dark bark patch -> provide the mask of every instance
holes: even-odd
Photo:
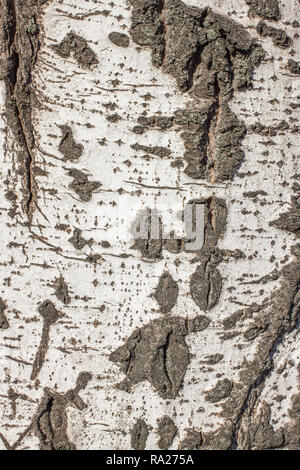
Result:
[[[4,302],[2,298],[0,298],[0,329],[7,329],[9,328],[9,324],[5,314],[4,313],[7,307],[5,302]]]
[[[290,232],[294,234],[298,237],[300,236],[300,197],[292,197],[291,205],[291,209],[286,212],[282,214],[274,221],[270,222],[270,226],[275,226],[276,228]]]
[[[115,113],[113,114],[107,115],[106,118],[109,122],[113,123],[117,123],[118,121],[122,119],[117,113]]]
[[[249,5],[250,8],[248,13],[250,17],[254,16],[258,16],[266,20],[271,20],[278,21],[281,16],[278,3],[278,0],[245,0],[247,5]]]
[[[65,305],[69,305],[71,301],[71,299],[69,295],[68,285],[67,284],[62,276],[60,276],[59,279],[56,280],[55,287],[55,294],[58,299]]]
[[[172,444],[175,436],[176,436],[178,429],[173,420],[168,416],[164,416],[159,420],[158,427],[158,431],[157,431],[159,436],[158,447],[161,449],[165,450],[169,448]]]
[[[260,36],[265,37],[271,37],[273,44],[282,48],[286,48],[290,46],[292,41],[291,40],[291,39],[286,33],[283,29],[279,29],[274,27],[267,24],[262,21],[260,21],[257,26],[257,32]]]
[[[222,278],[217,266],[225,257],[225,253],[217,248],[218,241],[225,232],[227,221],[227,208],[224,200],[213,196],[207,199],[189,201],[194,207],[198,204],[204,204],[204,227],[199,228],[204,231],[204,246],[196,253],[200,263],[191,277],[190,284],[190,293],[195,303],[204,311],[211,309],[218,303],[221,294],[222,284]]]
[[[179,289],[177,284],[169,273],[164,273],[160,278],[158,285],[155,291],[154,296],[160,307],[161,313],[167,313],[171,311],[177,301]]]
[[[201,448],[203,441],[202,433],[194,429],[187,429],[186,432],[186,436],[181,442],[179,448],[181,450],[198,450]]]
[[[101,186],[100,182],[93,181],[89,181],[88,176],[83,172],[77,169],[73,168],[68,171],[69,176],[73,177],[73,182],[68,187],[73,190],[79,197],[81,201],[86,202],[90,201],[92,197],[93,192],[97,190]]]
[[[134,385],[147,380],[154,388],[162,398],[167,399],[175,398],[178,394],[190,360],[190,354],[185,338],[190,332],[197,331],[200,324],[202,329],[206,328],[209,324],[209,320],[197,322],[197,317],[189,322],[179,317],[165,316],[163,318],[157,319],[146,325],[134,331],[124,345],[120,347],[110,354],[110,360],[118,365],[123,373],[126,375],[126,379],[117,385],[117,388],[129,392]]]
[[[74,229],[73,236],[68,240],[74,247],[75,248],[79,250],[82,250],[86,245],[91,246],[93,242],[93,240],[92,238],[88,240],[81,236],[82,232],[81,230],[77,228],[78,229]]]
[[[288,70],[292,73],[298,75],[300,75],[300,62],[298,61],[294,61],[293,59],[289,59],[287,66],[288,66]]]
[[[60,126],[61,128],[62,133],[62,137],[61,141],[59,145],[59,150],[64,156],[64,161],[74,161],[78,160],[81,156],[83,152],[83,147],[82,145],[75,142],[73,135],[72,129],[68,126],[64,125],[65,126]]]
[[[205,394],[205,399],[211,403],[215,403],[224,399],[228,397],[230,394],[232,390],[233,385],[231,381],[226,378],[218,381],[214,387]]]
[[[118,32],[113,32],[109,34],[109,38],[112,43],[120,47],[128,47],[130,43],[130,39],[129,38],[126,34]]]
[[[20,150],[18,153],[16,173],[22,176],[22,195],[21,206],[23,211],[26,215],[30,224],[37,203],[36,199],[37,187],[34,174],[32,170],[35,159],[35,139],[32,118],[32,110],[39,104],[33,87],[32,72],[35,66],[41,42],[41,35],[38,24],[42,9],[38,1],[24,2],[17,0],[6,0],[1,3],[0,38],[1,57],[0,62],[0,79],[4,80],[6,89],[6,117],[8,125]],[[11,217],[15,216],[17,209],[15,205],[10,212]]]
[[[195,303],[203,310],[211,309],[216,305],[219,299],[221,291],[222,285],[222,278],[218,270],[210,270],[206,271],[202,266],[198,266],[196,270],[191,277],[190,288],[191,295]]]
[[[53,303],[49,300],[46,300],[38,307],[38,311],[41,316],[43,320],[43,324],[41,341],[35,358],[32,370],[31,379],[34,380],[38,375],[44,363],[49,344],[50,330],[51,326],[59,319],[61,315],[58,311]]]
[[[213,355],[209,355],[204,358],[203,362],[204,362],[209,365],[213,365],[217,364],[222,360],[224,356],[221,354],[217,353]]]
[[[144,420],[140,419],[134,424],[134,425],[131,431],[131,445],[133,449],[138,450],[143,450],[145,449],[149,431],[148,427]]]
[[[56,53],[62,57],[67,58],[73,55],[75,59],[80,66],[84,68],[90,68],[94,65],[99,64],[96,56],[92,49],[88,46],[87,41],[82,37],[77,35],[73,32],[69,32],[66,36],[59,44],[52,46]]]
[[[167,148],[159,146],[147,146],[136,143],[136,144],[131,145],[131,149],[132,148],[137,151],[142,151],[149,154],[152,154],[161,158],[165,158],[170,156],[171,155],[171,151]]]
[[[28,434],[33,431],[39,440],[40,444],[40,450],[76,450],[75,445],[69,440],[68,433],[68,419],[67,408],[71,405],[81,411],[86,408],[86,405],[79,395],[80,391],[85,389],[88,383],[92,378],[91,374],[87,372],[81,372],[78,377],[76,387],[62,394],[47,388],[44,389],[44,395],[31,423],[18,439],[12,447],[14,451]]]

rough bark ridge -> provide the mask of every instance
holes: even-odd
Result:
[[[15,138],[19,161],[18,172],[22,175],[23,187],[22,207],[28,218],[28,222],[31,223],[32,217],[36,202],[36,184],[33,170],[35,158],[34,157],[35,139],[32,121],[32,107],[37,104],[32,85],[32,75],[40,45],[40,30],[39,19],[41,11],[41,6],[46,0],[30,0],[26,2],[18,0],[1,0],[1,38],[0,42],[1,52],[1,79],[5,81],[6,89],[6,116],[9,127]]]

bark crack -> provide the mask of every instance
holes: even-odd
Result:
[[[36,23],[36,12],[34,6],[28,6],[20,4],[17,0],[5,0],[2,3],[3,16],[2,23],[4,43],[3,46],[6,57],[2,62],[4,79],[6,87],[6,113],[7,123],[21,149],[21,160],[23,179],[24,194],[22,200],[22,207],[28,218],[29,227],[31,225],[33,212],[36,205],[36,185],[33,170],[34,161],[35,161],[33,150],[34,144],[34,133],[31,118],[33,93],[31,87],[32,75],[32,69],[36,61],[37,54],[40,45],[39,40],[38,27]],[[29,29],[29,23],[33,29]]]

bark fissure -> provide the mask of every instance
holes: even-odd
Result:
[[[2,59],[3,75],[6,86],[6,114],[7,122],[16,140],[19,150],[24,192],[22,200],[23,211],[27,216],[30,227],[34,210],[37,206],[36,195],[37,188],[33,170],[35,159],[33,149],[35,140],[32,119],[33,92],[32,87],[32,70],[35,65],[38,51],[40,46],[39,35],[39,28],[36,22],[38,5],[23,5],[17,0],[2,0],[2,24],[4,40],[8,45],[2,44],[6,57]],[[29,29],[29,24],[33,24],[33,29]]]

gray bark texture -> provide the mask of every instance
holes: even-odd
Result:
[[[300,322],[300,281],[299,48],[300,0],[101,0],[0,0],[0,202],[1,226],[0,243],[0,450],[161,450],[300,450]]]

